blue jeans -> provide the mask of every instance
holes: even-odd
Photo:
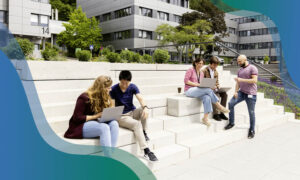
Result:
[[[245,100],[247,105],[250,119],[250,130],[253,131],[255,130],[255,106],[257,98],[256,95],[252,95],[252,97],[248,97],[248,94],[244,93],[240,91],[238,92],[238,96],[237,98],[233,97],[230,101],[228,105],[229,105],[229,109],[230,111],[229,116],[229,120],[230,124],[234,125],[234,109],[235,105],[236,105],[241,102]]]
[[[116,120],[112,120],[112,121],[105,123],[100,123],[97,121],[89,121],[84,123],[83,130],[83,137],[86,138],[91,138],[100,137],[100,145],[106,147],[116,147],[117,141],[118,140],[119,128],[118,122]]]
[[[189,88],[185,93],[185,95],[189,97],[198,98],[202,100],[204,107],[204,113],[207,114],[211,112],[213,112],[212,103],[216,103],[220,100],[219,99],[213,91],[212,89],[208,88],[192,87],[193,88]]]

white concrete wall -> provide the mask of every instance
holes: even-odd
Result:
[[[43,27],[39,26],[33,26],[32,27],[30,18],[32,13],[37,14],[49,16],[51,15],[51,5],[49,4],[44,3],[34,2],[30,0],[9,0],[9,29],[13,34],[22,35],[32,36],[45,37],[50,37],[50,32],[49,34],[45,33],[43,33]]]

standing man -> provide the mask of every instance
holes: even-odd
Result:
[[[234,107],[239,103],[245,100],[247,105],[250,119],[250,127],[249,131],[248,136],[249,139],[253,138],[255,134],[255,107],[257,96],[256,98],[257,92],[257,84],[258,72],[257,68],[253,65],[249,64],[245,55],[240,55],[237,60],[238,65],[242,68],[238,71],[237,78],[235,78],[236,84],[234,97],[230,100],[229,105],[230,112],[229,115],[229,123],[225,128],[225,130],[231,129],[234,125]]]
[[[111,98],[115,101],[115,106],[124,106],[123,116],[118,120],[119,126],[133,131],[135,135],[136,140],[140,147],[144,152],[144,157],[151,161],[156,161],[158,160],[154,153],[150,151],[146,142],[149,141],[149,137],[148,137],[146,132],[147,126],[147,122],[149,111],[149,109],[146,104],[138,88],[135,84],[131,83],[132,75],[130,71],[125,70],[120,72],[119,77],[119,83],[114,85],[110,93]],[[135,95],[139,102],[141,106],[141,108],[136,109],[133,103],[133,96]]]
[[[221,99],[220,102],[222,106],[226,107],[227,101],[227,96],[228,98],[226,91],[220,90],[219,79],[217,68],[219,64],[219,61],[217,57],[213,56],[210,59],[210,64],[203,70],[204,76],[205,78],[209,78],[216,79],[216,84],[214,88],[213,89],[216,95]],[[216,106],[214,104],[213,107],[213,118],[218,121],[221,121],[222,119],[227,120],[229,119],[225,116],[225,114],[217,110]]]

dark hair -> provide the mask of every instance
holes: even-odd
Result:
[[[124,70],[120,72],[119,77],[120,82],[122,80],[131,81],[132,77],[132,76],[131,72],[127,70]]]
[[[219,64],[220,63],[217,57],[216,56],[212,56],[210,59],[210,64]]]
[[[198,57],[192,62],[194,63],[192,63],[194,67],[196,67],[196,63],[198,63],[202,61],[204,64],[204,59],[199,57]]]

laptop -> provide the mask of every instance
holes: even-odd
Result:
[[[124,106],[119,106],[115,107],[109,108],[104,108],[103,112],[102,113],[102,117],[100,118],[98,118],[98,122],[102,123],[111,121],[112,120],[116,120],[120,119],[124,109]]]
[[[216,80],[218,79],[213,78],[215,79],[209,78],[205,78],[201,79],[200,85],[197,87],[209,88],[213,88],[216,84]]]

